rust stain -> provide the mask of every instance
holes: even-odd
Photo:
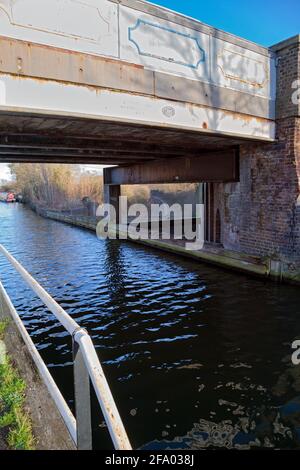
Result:
[[[264,118],[260,118],[256,116],[248,115],[235,112],[235,113],[232,114],[233,119],[239,121],[241,121],[245,123],[249,123],[254,119],[258,121],[259,122],[264,122],[268,121],[268,120]]]
[[[222,112],[226,115],[230,116],[235,120],[241,121],[245,123],[250,123],[254,119],[259,123],[264,123],[273,121],[272,119],[264,118],[255,115],[251,115],[242,113],[235,111],[222,110]]]
[[[121,60],[117,58],[112,58],[106,57],[99,55],[66,49],[67,48],[61,48],[45,44],[42,44],[15,39],[9,39],[5,36],[0,35],[1,46],[3,47],[5,43],[9,43],[11,47],[19,46],[24,47],[24,46],[39,50],[40,49],[44,50],[45,49],[50,50],[59,54],[71,56],[73,55],[77,57],[80,56],[88,58],[93,60],[97,60],[103,62],[115,64],[115,63],[119,63],[132,68],[135,68],[144,70],[146,68],[142,65],[133,63],[126,62]]]
[[[21,57],[18,57],[17,60],[17,67],[18,73],[22,73],[23,65],[23,61]]]
[[[3,75],[8,75],[13,79],[18,79],[22,78],[25,79],[29,79],[34,81],[38,83],[44,84],[50,82],[54,82],[59,84],[63,84],[65,86],[74,86],[86,88],[97,93],[97,94],[102,92],[102,90],[105,90],[118,93],[123,93],[138,96],[146,96],[154,100],[158,100],[159,99],[151,95],[147,95],[146,93],[137,92],[126,89],[117,88],[117,87],[113,88],[106,86],[93,85],[82,82],[74,81],[68,81],[56,78],[49,78],[24,74],[20,77],[20,75],[16,72],[6,72],[8,71],[1,72],[0,70],[0,75],[5,74]]]

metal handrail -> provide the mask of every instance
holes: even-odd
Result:
[[[21,336],[46,386],[64,422],[75,445],[77,445],[77,430],[76,421],[74,416],[57,386],[45,363],[36,348],[24,325],[12,303],[2,283],[0,281],[0,305],[2,305],[2,300],[4,300],[4,304],[8,309],[9,313]]]
[[[85,330],[79,326],[39,284],[4,247],[0,243],[0,251],[7,259],[24,280],[28,286],[32,289],[70,334],[73,340],[74,374],[75,391],[76,421],[76,430],[77,438],[75,442],[74,435],[74,423],[66,422],[66,405],[69,411],[67,414],[72,413],[66,404],[62,404],[60,411],[61,415],[65,422],[73,439],[79,449],[92,449],[91,413],[89,382],[91,380],[114,446],[118,450],[132,450],[131,446],[119,413],[91,338]],[[49,384],[45,381],[50,393]],[[27,331],[22,323],[24,330]],[[48,380],[49,383],[49,377],[46,373]]]

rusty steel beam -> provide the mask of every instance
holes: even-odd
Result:
[[[0,163],[42,163],[65,164],[75,164],[73,165],[82,164],[109,165],[124,165],[124,163],[128,164],[132,164],[132,159],[125,160],[117,159],[112,160],[107,158],[89,158],[85,160],[72,157],[73,158],[68,157],[68,158],[60,156],[46,156],[46,157],[42,155],[33,157],[28,155],[29,156],[24,156],[14,155],[4,156],[0,154]]]
[[[125,159],[118,159],[116,156],[113,160],[106,157],[90,157],[85,159],[81,158],[65,156],[45,156],[41,155],[37,156],[17,156],[13,155],[5,156],[3,157],[0,153],[0,163],[25,163],[50,163],[76,165],[107,165],[111,166],[124,165],[129,165],[137,163],[149,161],[150,160],[141,160],[129,158]]]
[[[74,151],[60,151],[60,149],[53,151],[48,148],[44,149],[14,149],[16,148],[8,149],[4,149],[4,150],[0,148],[0,156],[8,156],[12,155],[17,156],[28,156],[37,157],[42,156],[47,157],[76,158],[84,160],[84,161],[90,158],[96,158],[100,159],[104,157],[112,160],[116,158],[121,160],[126,160],[130,161],[135,160],[140,160],[151,159],[151,154],[146,154],[140,153],[136,154],[132,154],[129,152],[124,152],[120,153],[116,151],[108,151],[88,152],[82,151],[78,152]],[[174,157],[173,153],[172,155],[164,154],[164,156],[169,157]]]
[[[135,130],[137,133],[132,134],[132,127],[126,126],[120,123],[117,127],[111,123],[110,128],[114,126],[114,130],[113,134],[107,133],[101,128],[98,134],[83,134],[79,132],[75,134],[68,132],[62,134],[59,128],[46,130],[42,132],[37,130],[34,132],[20,130],[16,132],[16,130],[4,131],[0,128],[0,142],[10,144],[14,142],[24,143],[29,142],[53,143],[58,144],[60,143],[74,145],[79,146],[99,146],[106,142],[110,145],[113,143],[116,145],[135,145],[149,146],[151,149],[157,147],[168,149],[181,148],[193,152],[203,148],[203,141],[208,142],[216,149],[226,145],[231,148],[234,146],[245,144],[248,140],[240,137],[230,138],[213,134],[197,136],[194,132],[189,132],[179,129],[175,132],[167,129],[162,130],[151,128],[152,132],[149,135],[149,130],[140,126],[136,126]],[[181,138],[181,144],[177,138],[175,147],[172,139],[175,135]],[[162,136],[167,136],[167,143],[162,141]],[[156,132],[158,136],[155,140],[152,135]],[[0,113],[0,119],[2,114],[5,118],[6,114]],[[118,135],[119,140],[115,140]],[[123,130],[121,135],[120,129]]]
[[[168,149],[168,152],[164,149],[159,150],[157,149],[153,151],[147,148],[144,149],[138,145],[137,148],[135,146],[126,148],[119,148],[113,145],[98,146],[98,148],[85,147],[45,145],[31,145],[27,144],[23,145],[21,144],[8,146],[6,145],[0,144],[0,152],[2,153],[18,151],[22,150],[30,152],[51,152],[49,151],[58,152],[77,152],[78,154],[87,153],[91,154],[92,153],[101,154],[102,151],[121,154],[125,153],[126,154],[147,155],[152,155],[158,158],[162,155],[182,156],[188,153],[189,156],[196,156],[196,154],[190,152],[186,152],[184,149],[178,150],[174,149]]]
[[[182,183],[205,182],[234,182],[239,181],[239,152],[236,148],[229,150],[202,154],[197,158],[178,158],[171,160],[165,159],[152,161],[130,165],[104,169],[104,185],[124,185],[147,184]]]
[[[187,152],[192,156],[197,154],[191,149],[187,150],[184,146],[178,148],[178,147],[153,144],[148,144],[144,142],[128,141],[130,142],[107,140],[82,140],[79,138],[67,138],[47,137],[35,135],[29,136],[16,135],[12,136],[4,135],[0,135],[0,149],[30,149],[61,150],[99,152],[103,150],[108,151],[115,151],[129,153],[133,153],[156,154],[160,155],[169,154],[181,156]]]
[[[9,151],[3,152],[0,151],[0,162],[18,162],[47,163],[86,164],[108,164],[112,165],[127,164],[132,164],[138,162],[145,162],[155,158],[149,154],[135,154],[125,153],[121,154],[109,152],[101,152],[98,154],[79,153],[55,152],[38,151],[40,152]],[[174,155],[164,155],[164,157],[173,161]]]
[[[142,160],[135,159],[131,157],[124,157],[120,158],[116,156],[112,159],[111,157],[96,155],[98,156],[77,156],[57,154],[50,154],[46,155],[42,153],[36,155],[28,154],[4,154],[0,152],[0,163],[50,163],[73,164],[88,164],[111,165],[117,165],[132,164],[132,162],[138,162]]]
[[[126,160],[130,162],[137,161],[153,160],[161,158],[175,158],[187,156],[191,158],[195,158],[195,155],[183,152],[177,153],[151,153],[123,151],[112,150],[90,149],[85,150],[44,147],[44,148],[17,147],[3,148],[0,147],[0,155],[7,156],[11,155],[20,156],[52,156],[54,157],[59,155],[63,158],[78,158],[85,161],[91,158],[96,158],[100,159],[104,157],[110,158],[113,162],[116,158],[120,160]]]

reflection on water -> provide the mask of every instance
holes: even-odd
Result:
[[[291,344],[300,334],[299,289],[289,286],[279,286],[181,259],[125,242],[98,240],[92,233],[39,217],[26,208],[0,204],[0,240],[81,326],[86,327],[93,339],[134,448],[160,449],[237,448],[296,448],[300,442],[300,368],[291,364]],[[66,332],[0,256],[0,271],[3,281],[32,337],[69,403],[73,406],[71,341]],[[94,440],[97,448],[109,448],[111,444],[100,412],[94,399]]]

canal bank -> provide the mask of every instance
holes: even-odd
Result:
[[[296,268],[293,264],[282,263],[275,258],[262,258],[255,256],[250,256],[242,253],[226,250],[221,247],[209,246],[208,244],[203,250],[186,250],[183,241],[178,241],[152,240],[130,240],[130,242],[137,243],[197,261],[207,263],[212,265],[266,279],[277,282],[282,282],[300,286],[300,276]],[[41,216],[75,226],[96,232],[97,223],[99,222],[99,218],[93,217],[66,214],[56,211],[32,207]]]
[[[13,375],[12,380],[16,389],[11,391],[12,395],[16,397],[17,401],[22,403],[22,409],[17,412],[16,420],[19,421],[19,438],[14,440],[9,437],[14,435],[10,430],[10,424],[0,430],[0,449],[7,450],[11,449],[32,450],[74,450],[75,447],[56,407],[34,363],[29,347],[22,338],[18,325],[15,321],[16,314],[3,286],[0,281],[0,322],[5,323],[5,332],[3,333],[2,362],[6,361],[9,366],[9,374]],[[0,412],[0,421],[3,416]],[[10,413],[15,413],[14,408]],[[2,398],[0,393],[0,403]],[[11,417],[9,421],[14,421]]]

